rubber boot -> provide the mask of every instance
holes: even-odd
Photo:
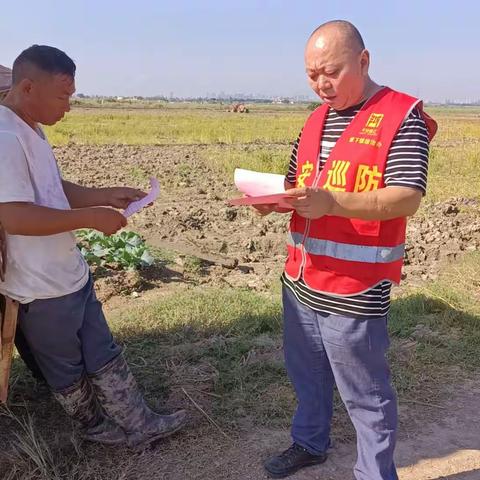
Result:
[[[142,394],[123,356],[119,355],[99,371],[90,377],[93,386],[100,404],[108,416],[123,429],[127,437],[127,445],[133,448],[141,448],[157,440],[171,435],[179,430],[186,424],[186,412],[181,410],[169,415],[160,415],[151,410],[146,404]]]
[[[82,432],[82,438],[88,441],[112,445],[117,445],[126,443],[127,438],[123,430],[104,415],[100,406],[95,396],[95,391],[85,375],[75,384],[61,391],[53,392],[54,397],[60,404],[70,418],[80,425]]]

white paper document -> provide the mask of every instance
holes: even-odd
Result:
[[[160,187],[158,182],[156,178],[152,177],[150,179],[150,184],[151,188],[149,193],[143,198],[134,202],[130,203],[123,213],[124,216],[128,218],[130,216],[138,212],[146,206],[155,201],[159,195],[160,191]]]
[[[234,175],[234,182],[238,190],[248,196],[252,197],[276,194],[285,192],[284,181],[286,176],[278,174],[264,173],[236,168]]]

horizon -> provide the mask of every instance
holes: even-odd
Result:
[[[136,100],[141,101],[161,101],[174,103],[177,102],[190,102],[194,103],[200,101],[210,103],[239,102],[237,103],[284,103],[288,104],[290,102],[295,104],[312,103],[322,103],[318,97],[314,97],[310,98],[303,96],[290,97],[286,96],[256,96],[249,94],[240,93],[237,95],[230,95],[226,94],[222,97],[210,96],[171,97],[161,95],[144,96],[140,95],[123,96],[117,95],[87,95],[77,91],[72,98],[76,99],[85,100],[91,99],[96,100],[111,100],[120,102]],[[478,99],[464,100],[446,99],[442,101],[437,101],[423,100],[424,104],[429,105],[454,106],[480,106],[480,98]]]

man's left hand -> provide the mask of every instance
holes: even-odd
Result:
[[[324,189],[306,187],[308,188],[297,188],[288,190],[288,196],[294,198],[287,198],[284,200],[293,207],[300,216],[310,219],[316,219],[328,214],[331,214],[334,203],[334,198],[331,192]]]
[[[125,209],[131,202],[139,200],[148,194],[138,189],[127,187],[112,187],[105,189],[105,205],[120,209]]]

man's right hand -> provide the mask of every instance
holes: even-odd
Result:
[[[106,235],[111,235],[115,233],[119,230],[127,225],[127,220],[121,213],[116,210],[110,208],[104,207],[95,207],[91,208],[92,214],[92,218],[90,227],[103,233]]]

